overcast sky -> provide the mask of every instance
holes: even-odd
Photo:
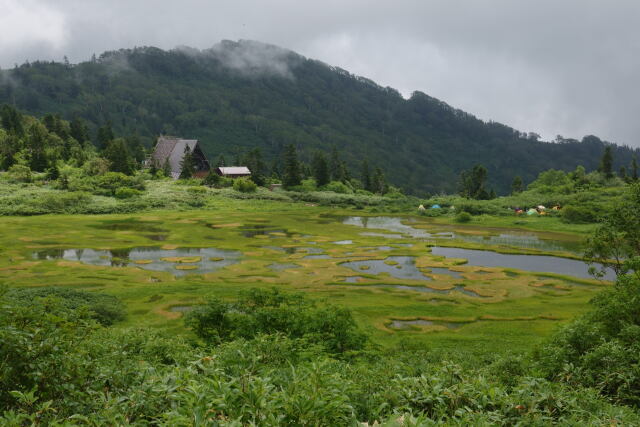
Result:
[[[623,144],[640,147],[640,0],[327,0],[319,1],[289,0],[0,0],[0,66],[7,68],[26,60],[61,59],[65,55],[75,63],[107,50],[149,45],[167,49],[182,45],[205,49],[224,39],[250,39],[278,45],[369,78],[384,86],[394,87],[407,96],[417,89],[484,119],[502,122],[523,131],[535,131],[552,140],[557,134],[578,138],[590,133]]]

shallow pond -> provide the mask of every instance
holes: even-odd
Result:
[[[443,294],[447,295],[453,292],[459,292],[465,295],[476,298],[486,298],[488,297],[482,296],[475,292],[467,289],[461,285],[457,285],[452,288],[448,289],[436,289],[428,287],[413,286],[399,285],[371,285],[371,286],[383,288],[388,288],[425,293],[430,293]]]
[[[63,259],[69,261],[77,261],[91,265],[106,266],[133,266],[152,271],[169,272],[176,276],[183,276],[189,274],[200,274],[209,273],[239,262],[241,252],[210,248],[181,248],[169,250],[152,247],[139,247],[130,249],[108,250],[80,249],[54,250],[50,249],[42,251],[37,251],[32,254],[33,259],[49,260],[54,259]]]
[[[549,256],[510,254],[502,254],[491,251],[477,250],[443,247],[432,247],[432,254],[444,256],[450,258],[462,258],[467,260],[467,265],[473,266],[492,267],[501,267],[517,269],[527,271],[552,273],[588,279],[593,278],[588,272],[588,265],[582,261],[571,259]],[[604,279],[611,281],[615,281],[615,274],[608,269]],[[599,264],[594,265],[599,268]]]
[[[507,246],[548,251],[565,251],[580,254],[583,246],[577,241],[566,241],[543,239],[538,234],[531,232],[510,231],[487,235],[478,235],[448,230],[435,229],[430,231],[416,228],[406,223],[412,220],[398,217],[363,217],[355,216],[345,218],[342,223],[369,229],[383,230],[395,233],[401,233],[401,235],[396,234],[366,233],[366,235],[393,238],[403,237],[407,236],[420,239],[435,239],[460,240],[469,243],[503,246]]]
[[[363,217],[355,216],[353,217],[348,217],[343,220],[343,223],[347,225],[352,225],[368,229],[384,230],[395,233],[399,233],[416,238],[430,238],[434,235],[423,230],[420,230],[402,223],[403,218],[395,217]],[[367,233],[366,235],[372,236],[379,235],[373,233]],[[403,237],[401,235],[395,234],[395,236]],[[392,235],[383,235],[385,237]]]
[[[359,272],[365,271],[369,274],[374,274],[387,273],[391,276],[400,279],[428,281],[433,279],[425,275],[415,267],[414,257],[404,256],[393,256],[383,260],[373,260],[351,261],[340,264],[340,266],[346,267]]]
[[[460,328],[467,323],[455,322],[434,321],[419,319],[417,320],[393,320],[388,326],[389,328],[394,329],[401,330],[410,329],[411,326],[443,326],[451,330]]]
[[[300,265],[299,265],[292,263],[273,263],[269,265],[268,264],[268,268],[274,271],[283,271],[289,269],[300,268]]]
[[[170,307],[168,311],[172,312],[176,312],[183,313],[191,311],[196,307],[192,306],[188,306],[184,305],[186,306],[174,306]]]

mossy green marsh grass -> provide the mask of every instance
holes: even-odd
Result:
[[[127,305],[129,316],[122,326],[146,326],[163,329],[170,333],[187,333],[181,319],[183,313],[170,308],[197,305],[212,296],[232,299],[241,291],[254,287],[271,288],[304,292],[313,297],[351,308],[363,328],[372,334],[374,341],[382,345],[390,345],[406,340],[432,348],[459,349],[482,352],[498,352],[527,349],[542,339],[561,323],[587,310],[587,303],[603,285],[597,282],[497,268],[470,267],[453,260],[431,255],[427,242],[362,235],[362,228],[342,224],[338,218],[355,212],[297,204],[253,201],[230,201],[228,205],[201,211],[162,211],[128,215],[0,217],[0,281],[10,286],[67,286],[102,292],[117,296]],[[113,251],[114,259],[126,248],[213,248],[241,252],[240,262],[205,274],[185,274],[196,259],[168,259],[183,275],[144,269],[149,262],[132,262],[125,266],[93,265],[58,257],[61,251],[86,248]],[[424,273],[425,280],[399,279],[388,273],[372,274],[368,271],[355,271],[340,264],[348,261],[379,260],[383,263],[391,256],[413,256],[418,269]],[[462,327],[451,330],[440,328],[416,328],[398,331],[386,327],[391,319],[425,319],[465,323]],[[293,263],[299,267],[275,271],[268,266],[276,263]],[[458,277],[431,273],[431,268],[445,268],[456,272]],[[350,276],[363,277],[355,283],[344,282]],[[576,240],[581,237],[574,233],[565,235]],[[346,240],[354,242],[348,245],[334,243]],[[474,224],[478,232],[483,232],[482,226]],[[438,292],[424,292],[424,287]]]

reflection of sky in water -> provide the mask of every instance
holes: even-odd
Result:
[[[92,265],[105,266],[133,266],[152,271],[169,272],[176,276],[181,276],[189,274],[201,274],[213,272],[219,269],[239,262],[241,252],[210,248],[181,248],[169,250],[154,248],[140,248],[113,250],[76,249],[60,250],[55,253],[34,252],[33,259],[63,259],[69,261],[77,261]],[[181,263],[162,261],[161,258],[172,258],[175,257],[201,257],[197,262]],[[175,266],[193,266],[197,268],[186,270],[178,270]],[[147,261],[148,259],[153,262],[145,264],[137,264],[136,261]]]
[[[340,266],[346,267],[356,271],[365,271],[369,274],[374,274],[387,273],[391,276],[400,279],[417,280],[428,281],[433,279],[425,275],[415,267],[414,257],[402,256],[393,256],[388,258],[385,260],[372,260],[352,261],[340,264]],[[386,264],[385,261],[392,261],[398,264],[392,265]],[[364,266],[369,267],[364,270],[360,267]]]
[[[476,235],[457,232],[448,230],[444,231],[436,230],[429,232],[423,229],[418,229],[404,223],[401,221],[416,222],[396,217],[363,217],[356,216],[344,218],[343,223],[368,229],[384,230],[389,232],[402,234],[362,233],[362,235],[392,238],[407,236],[424,239],[456,239],[471,243],[491,245],[499,245],[551,251],[565,251],[581,254],[582,247],[581,243],[576,241],[562,241],[542,239],[536,234],[531,232],[520,232],[516,231],[491,235]]]
[[[571,259],[550,256],[510,254],[502,254],[490,251],[477,250],[443,247],[433,247],[431,252],[435,255],[439,255],[451,258],[463,258],[468,261],[466,265],[488,267],[501,267],[512,268],[526,271],[543,272],[565,275],[589,279],[593,278],[588,272],[588,265],[582,261]],[[615,274],[608,269],[604,279],[612,281],[615,280]],[[595,264],[596,268],[600,268],[600,264]]]
[[[274,271],[282,271],[288,269],[299,268],[302,266],[292,263],[273,263],[269,265],[268,264],[268,268]]]
[[[436,289],[428,287],[409,286],[403,285],[371,285],[373,286],[383,288],[392,288],[407,291],[412,291],[424,293],[449,294],[453,292],[459,292],[465,295],[470,296],[476,298],[487,298],[473,291],[465,289],[465,286],[457,285],[452,288],[448,289]]]
[[[455,322],[432,321],[419,319],[420,320],[394,320],[393,319],[389,327],[393,329],[408,329],[411,325],[420,326],[443,326],[449,329],[457,329],[465,325],[465,323]]]
[[[391,232],[405,234],[417,238],[431,238],[432,234],[412,227],[402,223],[402,219],[397,217],[348,217],[342,222],[347,225],[352,225],[369,229],[376,229],[389,231]]]

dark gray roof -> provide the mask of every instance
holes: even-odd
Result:
[[[171,171],[171,175],[175,180],[179,177],[181,170],[181,163],[184,153],[185,147],[189,145],[189,149],[193,152],[199,140],[189,140],[165,136],[160,136],[152,154],[151,159],[159,168],[163,167],[168,158]]]

